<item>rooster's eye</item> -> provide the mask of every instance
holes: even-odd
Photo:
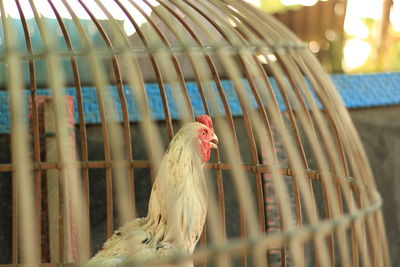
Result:
[[[206,134],[205,130],[204,132],[203,130],[202,135],[205,136]]]

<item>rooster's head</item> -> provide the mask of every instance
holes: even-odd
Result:
[[[213,124],[211,118],[207,115],[201,115],[196,118],[196,121],[199,123],[203,125],[197,129],[198,133],[197,135],[199,140],[199,150],[200,156],[203,162],[207,162],[209,160],[210,156],[211,148],[217,149],[218,138],[214,131]]]

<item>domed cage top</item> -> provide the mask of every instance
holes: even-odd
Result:
[[[247,266],[390,266],[380,206],[381,202],[364,150],[348,114],[334,87],[306,45],[272,17],[242,1],[148,0],[70,0],[11,0],[1,2],[0,78],[2,105],[2,121],[0,143],[3,149],[0,161],[1,215],[1,264],[10,264],[47,262],[52,264],[86,262],[117,227],[135,218],[146,216],[150,191],[167,145],[181,126],[201,114],[211,115],[220,143],[204,168],[208,192],[207,222],[194,254],[188,255],[179,251],[166,258],[152,259],[149,263],[194,261],[196,265]],[[142,266],[146,263],[133,257],[130,263]]]

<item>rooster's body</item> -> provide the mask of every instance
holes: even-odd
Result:
[[[116,266],[130,259],[143,260],[156,258],[168,255],[175,249],[191,255],[201,235],[207,212],[207,190],[202,168],[205,162],[209,160],[210,154],[210,148],[217,147],[210,141],[218,141],[213,129],[211,120],[206,114],[198,117],[197,122],[184,125],[173,138],[163,158],[151,193],[147,217],[135,219],[118,229],[110,239],[106,241],[102,249],[89,261],[89,265],[99,265]]]

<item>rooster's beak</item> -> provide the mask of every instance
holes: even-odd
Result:
[[[218,148],[217,145],[219,141],[217,135],[215,134],[213,134],[213,137],[210,142],[211,146],[211,148],[216,149]]]

